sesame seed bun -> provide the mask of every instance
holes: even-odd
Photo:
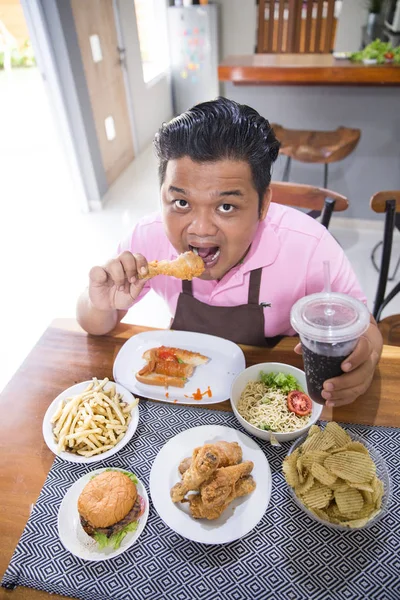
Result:
[[[124,518],[132,509],[137,497],[137,490],[133,481],[123,473],[119,471],[105,471],[96,476],[85,486],[78,499],[78,510],[81,517],[82,517],[95,528],[104,528],[113,525]]]

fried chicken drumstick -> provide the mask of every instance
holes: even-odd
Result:
[[[256,487],[256,483],[251,475],[247,475],[236,482],[232,491],[223,504],[216,506],[209,507],[204,504],[201,494],[191,494],[186,501],[190,503],[190,509],[192,516],[196,519],[204,519],[211,520],[218,519],[231,502],[236,498],[247,495],[253,492]]]
[[[211,479],[203,484],[200,489],[200,493],[202,501],[205,507],[211,509],[225,505],[228,499],[234,492],[237,483],[241,478],[250,474],[254,466],[253,462],[246,461],[239,464],[234,465],[217,469]]]
[[[158,275],[166,275],[175,277],[184,280],[190,280],[194,277],[199,277],[204,272],[205,268],[204,263],[201,257],[191,251],[189,251],[179,255],[175,260],[170,261],[166,260],[158,261],[153,261],[148,263],[148,274],[144,276],[139,275],[139,279],[148,279]]]
[[[198,490],[203,483],[208,480],[219,467],[225,466],[236,465],[242,458],[242,450],[237,442],[220,442],[213,444],[209,444],[196,448],[193,452],[190,467],[183,473],[182,480],[173,486],[170,493],[173,502],[181,502],[188,491],[194,490]]]

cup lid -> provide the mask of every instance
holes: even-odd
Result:
[[[370,323],[370,314],[368,308],[360,301],[350,296],[341,293],[331,292],[323,292],[309,295],[302,298],[293,305],[290,317],[291,325],[299,335],[321,342],[334,343],[344,342],[358,338],[366,331]]]

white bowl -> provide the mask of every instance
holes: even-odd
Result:
[[[58,445],[53,436],[53,428],[51,420],[58,408],[60,402],[71,396],[79,394],[84,392],[92,381],[91,380],[75,384],[58,395],[49,406],[47,410],[43,421],[42,430],[44,439],[49,449],[55,454],[66,461],[78,463],[93,463],[101,461],[113,455],[121,450],[130,440],[135,432],[138,425],[139,417],[139,410],[137,405],[132,408],[131,415],[131,419],[124,437],[111,449],[100,454],[89,457],[82,456],[68,451],[63,451],[57,454],[57,447]],[[115,385],[117,393],[121,394],[124,402],[130,404],[134,402],[134,396],[121,385],[110,381],[106,385],[104,389],[108,390],[111,385]]]
[[[313,424],[317,422],[322,412],[323,406],[312,401],[312,411],[308,424],[304,427],[295,431],[286,433],[281,433],[262,430],[254,426],[244,419],[238,412],[237,407],[240,397],[245,387],[249,381],[255,381],[259,380],[260,372],[270,373],[271,372],[289,374],[295,377],[306,394],[308,393],[304,371],[287,364],[270,362],[257,364],[247,368],[236,376],[232,384],[231,389],[230,400],[233,412],[240,423],[248,432],[254,436],[264,440],[269,441],[272,433],[279,443],[293,440],[305,434]]]
[[[380,512],[378,513],[363,526],[355,528],[350,528],[344,525],[329,522],[320,518],[308,509],[297,496],[293,488],[287,484],[292,498],[299,508],[311,518],[328,527],[345,531],[354,531],[358,529],[365,529],[370,527],[379,521],[384,516],[388,513],[391,496],[391,482],[390,475],[385,462],[380,453],[368,442],[360,436],[346,430],[346,433],[350,436],[353,441],[361,442],[368,450],[370,455],[376,466],[376,475],[384,483],[384,490]],[[292,454],[306,439],[307,436],[303,436],[294,443],[289,450],[288,455]]]

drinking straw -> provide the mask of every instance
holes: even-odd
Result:
[[[324,274],[324,292],[326,293],[330,293],[331,291],[330,276],[330,264],[328,260],[327,260],[323,262]]]
[[[324,292],[330,295],[331,291],[330,274],[330,264],[327,260],[323,261],[324,277]],[[333,315],[335,311],[332,307],[331,303],[328,303],[324,311],[325,314],[328,318],[328,322],[331,327],[333,324]]]

